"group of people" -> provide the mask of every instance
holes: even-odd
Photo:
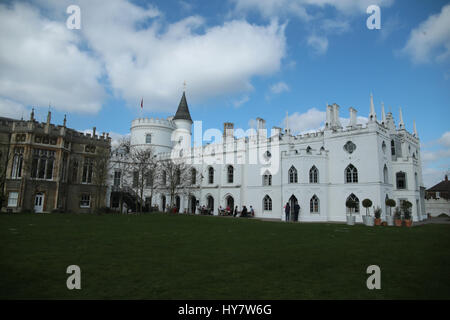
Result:
[[[212,215],[213,213],[212,214],[212,209],[209,208],[204,205],[202,206],[198,206],[197,209],[201,215]]]
[[[250,209],[247,209],[247,208],[244,204],[241,211],[238,210],[238,206],[234,206],[236,207],[234,209],[227,206],[226,209],[223,209],[222,206],[219,206],[218,212],[219,210],[219,215],[227,215],[235,217],[239,215],[241,217],[254,217],[254,210],[252,206],[250,206]]]
[[[284,207],[286,221],[298,221],[299,214],[300,210],[300,207],[298,203],[296,203],[294,204],[292,217],[291,216],[291,207],[289,203],[288,201]]]

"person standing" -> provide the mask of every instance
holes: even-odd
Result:
[[[300,210],[300,207],[298,203],[297,202],[294,206],[294,221],[298,221],[299,214]]]
[[[248,213],[246,206],[244,205],[241,212],[241,217],[247,217],[247,213]]]
[[[291,210],[289,203],[287,202],[285,206],[285,221],[289,221],[290,219],[290,208]]]
[[[250,206],[250,214],[253,218],[254,216],[254,210],[252,206]]]
[[[238,206],[236,206],[234,210],[233,218],[234,216],[235,218],[238,212]]]

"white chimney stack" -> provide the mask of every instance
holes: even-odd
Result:
[[[357,123],[357,110],[352,107],[349,108],[350,116],[350,121],[349,126],[354,127],[356,127]]]

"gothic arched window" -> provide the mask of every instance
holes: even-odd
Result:
[[[288,173],[289,175],[289,183],[297,183],[298,181],[298,174],[296,168],[294,166],[290,166],[292,167],[290,168]]]
[[[310,213],[319,213],[319,200],[317,196],[316,195],[312,195],[314,196],[310,199]]]
[[[263,199],[263,207],[264,211],[272,211],[272,200],[269,195],[266,195]]]
[[[214,182],[214,169],[211,167],[209,167],[208,170],[208,182],[209,184],[213,184]]]
[[[318,183],[319,181],[319,174],[318,169],[314,166],[310,169],[309,174],[309,182],[312,183]]]
[[[345,170],[345,179],[346,183],[357,183],[358,181],[358,172],[356,168],[351,163]]]
[[[387,183],[385,184],[389,183],[388,170],[386,165],[384,165],[383,174],[384,179],[384,183]]]
[[[234,179],[234,169],[232,165],[229,165],[227,168],[227,182],[229,183],[233,183]]]

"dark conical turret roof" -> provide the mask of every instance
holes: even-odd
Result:
[[[179,104],[178,108],[174,117],[173,120],[175,120],[179,119],[192,121],[188,107],[187,101],[186,99],[185,92],[183,92],[183,94]]]

